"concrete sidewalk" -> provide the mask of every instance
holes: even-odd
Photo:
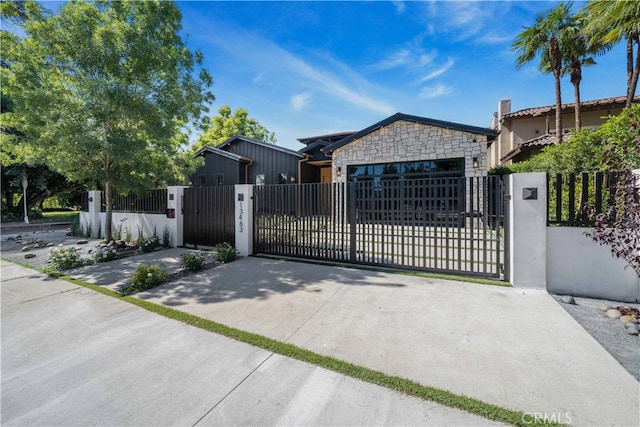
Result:
[[[410,397],[228,339],[149,312],[140,308],[63,281],[52,279],[31,270],[2,261],[2,332],[1,425],[402,425],[498,425],[467,413]]]
[[[640,425],[639,383],[610,355],[545,291],[498,287],[385,273],[249,257],[142,293],[138,297],[241,329],[293,344],[316,352],[512,409],[538,414],[557,421],[579,425]]]

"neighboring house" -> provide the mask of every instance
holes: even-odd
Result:
[[[482,176],[486,174],[486,166],[487,144],[495,139],[497,134],[495,130],[398,113],[327,146],[322,150],[332,161],[332,182],[344,182],[354,180],[375,180],[396,177],[400,178],[447,177],[467,177]]]
[[[354,134],[356,132],[342,132],[309,137],[301,138],[297,140],[307,146],[299,150],[305,157],[305,165],[313,166],[305,169],[306,173],[301,176],[300,182],[305,183],[328,183],[332,182],[332,161],[330,157],[322,151],[325,147]]]
[[[305,174],[307,168],[312,167],[302,164],[306,157],[298,152],[269,143],[263,142],[239,135],[235,135],[227,140],[217,147],[205,147],[196,154],[203,156],[205,160],[205,165],[201,167],[191,176],[190,184],[196,186],[208,186],[242,184],[254,184],[258,185],[273,184],[296,183],[301,174]]]
[[[498,138],[489,142],[487,149],[488,167],[503,166],[526,160],[539,153],[544,147],[557,143],[555,124],[555,106],[534,107],[511,112],[511,99],[504,99],[499,102],[498,112],[494,114],[491,127],[498,132]],[[626,99],[624,96],[581,102],[582,124],[583,128],[595,129],[606,121],[607,116],[619,114],[624,107]],[[562,104],[563,140],[570,136],[570,131],[574,130],[575,116],[574,111],[575,103]],[[640,101],[640,95],[634,101]]]

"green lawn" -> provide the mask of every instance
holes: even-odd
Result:
[[[47,212],[43,212],[43,218],[35,219],[31,222],[38,223],[69,222],[73,222],[79,217],[79,211],[49,211]]]

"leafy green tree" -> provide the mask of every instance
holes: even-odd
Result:
[[[640,70],[640,2],[634,1],[591,0],[586,7],[588,15],[588,23],[585,28],[585,33],[589,35],[591,43],[617,43],[626,39],[627,85],[627,95],[626,106],[630,107],[635,96]],[[634,44],[636,52],[634,61]]]
[[[518,69],[538,57],[540,58],[539,69],[545,73],[550,72],[554,75],[555,88],[556,112],[555,122],[558,142],[562,142],[563,135],[562,128],[561,106],[562,104],[560,79],[563,67],[563,58],[560,44],[561,32],[567,20],[571,16],[570,3],[560,3],[556,8],[536,14],[534,25],[525,28],[523,32],[518,35],[512,45],[512,49],[517,55],[516,64]]]
[[[607,171],[615,164],[616,170],[626,170],[640,168],[640,130],[638,126],[638,118],[640,118],[640,104],[636,103],[629,108],[625,108],[619,115],[609,117],[607,121],[596,130],[583,129],[572,134],[570,139],[562,144],[548,146],[539,154],[526,161],[514,164],[509,167],[513,172],[525,172],[572,173]],[[605,152],[612,158],[605,163],[601,160]]]
[[[202,54],[190,52],[181,38],[181,15],[176,5],[168,1],[74,1],[64,4],[57,14],[46,14],[33,2],[25,2],[26,17],[21,21],[21,35],[2,32],[3,60],[8,66],[2,68],[3,90],[11,97],[15,108],[13,112],[3,114],[2,121],[27,137],[9,142],[15,152],[28,151],[21,146],[28,145],[31,157],[42,160],[53,169],[76,181],[94,180],[105,190],[107,208],[105,226],[107,238],[111,238],[113,188],[123,192],[145,190],[179,181],[184,178],[174,176],[187,156],[178,154],[188,138],[182,133],[189,122],[201,125],[200,118],[213,97],[209,90],[213,80],[202,66]]]
[[[200,149],[206,146],[216,147],[232,136],[236,135],[240,135],[261,141],[272,143],[276,143],[275,134],[269,131],[256,120],[248,117],[248,111],[241,108],[235,110],[232,115],[231,108],[227,105],[218,108],[218,115],[214,116],[203,134],[196,143],[196,148]]]

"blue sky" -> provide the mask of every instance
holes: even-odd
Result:
[[[420,2],[384,1],[354,2],[241,2],[182,1],[177,3],[183,14],[183,27],[189,47],[203,52],[206,67],[215,79],[213,113],[222,105],[247,109],[250,115],[276,134],[279,145],[294,149],[303,147],[296,138],[347,130],[359,130],[398,112],[487,127],[500,99],[511,98],[513,109],[554,104],[553,78],[538,71],[536,62],[516,71],[515,58],[509,47],[523,27],[533,24],[536,12],[554,7],[556,2],[485,1],[477,2],[432,1]],[[623,44],[598,59],[598,65],[584,70],[582,100],[624,95],[626,90],[626,64]],[[563,82],[563,102],[573,102],[573,88],[566,77]]]

